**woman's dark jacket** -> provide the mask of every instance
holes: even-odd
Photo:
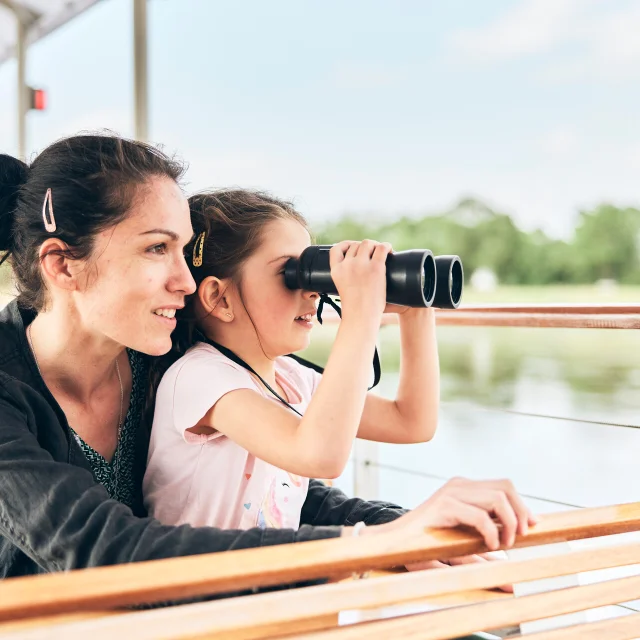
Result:
[[[312,479],[302,512],[300,530],[274,529],[224,530],[209,527],[166,526],[146,516],[140,498],[132,510],[109,497],[105,488],[94,479],[88,462],[69,430],[65,415],[43,383],[26,340],[25,328],[33,318],[32,312],[21,309],[14,300],[0,312],[0,578],[148,560],[335,537],[341,534],[340,525],[352,525],[359,521],[375,525],[400,517],[404,510],[393,504],[350,499],[339,490]],[[136,486],[141,487],[146,461],[149,432],[141,425],[137,447]]]

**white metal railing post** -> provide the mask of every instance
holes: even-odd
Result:
[[[148,45],[147,22],[147,0],[133,0],[134,74],[134,116],[135,138],[145,142],[148,138]]]
[[[379,444],[374,442],[356,439],[353,451],[354,479],[353,495],[366,500],[379,499],[379,470],[377,465]]]
[[[17,68],[17,107],[18,157],[23,160],[26,160],[26,139],[27,135],[26,126],[26,121],[28,109],[27,101],[28,95],[26,81],[26,59],[27,45],[26,41],[27,27],[19,14],[15,12],[17,33],[16,44]]]
[[[18,157],[26,161],[27,145],[27,114],[29,110],[29,95],[26,80],[27,46],[27,37],[29,29],[32,25],[41,16],[33,10],[8,0],[0,0],[0,4],[13,12],[16,20],[16,43],[17,75],[16,90],[17,109]]]

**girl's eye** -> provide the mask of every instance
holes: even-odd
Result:
[[[160,243],[162,244],[155,245],[146,250],[150,253],[158,255],[163,255],[165,254],[167,249],[167,245],[164,243]]]
[[[289,483],[288,485],[285,481],[284,483],[283,481],[282,486],[287,486],[285,487],[289,488]]]

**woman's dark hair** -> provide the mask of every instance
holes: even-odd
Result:
[[[184,166],[155,147],[141,142],[124,139],[114,135],[99,134],[73,136],[53,143],[38,155],[30,166],[11,156],[0,154],[0,255],[0,265],[10,258],[21,305],[41,312],[46,302],[46,289],[41,274],[38,249],[47,238],[57,237],[68,245],[67,251],[54,251],[74,259],[85,259],[91,255],[96,234],[122,221],[127,215],[139,191],[154,177],[167,177],[177,182],[183,176]],[[57,229],[53,232],[46,232],[43,219],[43,203],[50,188]]]

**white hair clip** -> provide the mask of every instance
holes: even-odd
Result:
[[[52,199],[52,193],[51,188],[48,188],[46,192],[45,199],[43,205],[42,213],[45,229],[47,232],[52,233],[56,231],[56,223],[54,215]]]

